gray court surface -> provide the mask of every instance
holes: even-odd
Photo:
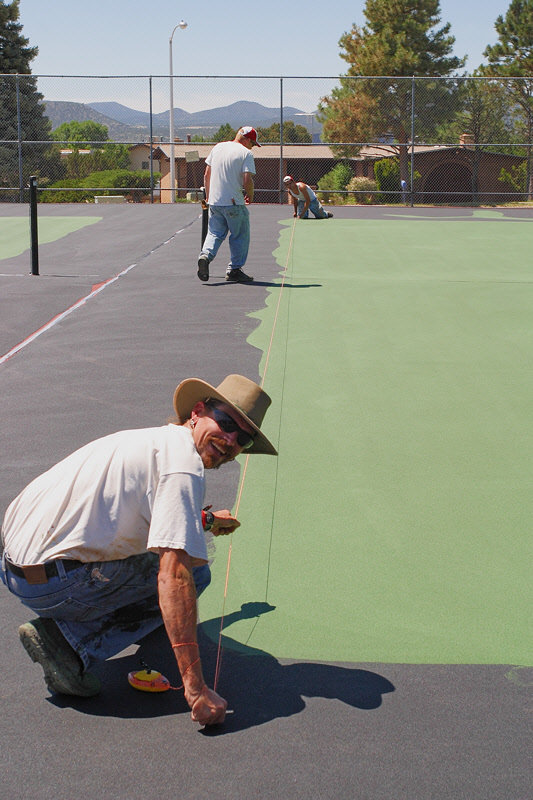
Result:
[[[17,640],[17,626],[29,618],[23,607],[0,585],[0,702],[3,734],[0,762],[0,796],[14,800],[83,800],[101,797],[129,800],[268,798],[354,798],[365,800],[525,800],[531,796],[531,670],[501,666],[471,666],[320,663],[281,661],[266,653],[224,652],[219,690],[233,710],[223,727],[205,731],[192,722],[180,692],[146,696],[130,688],[125,677],[143,658],[177,684],[173,655],[161,631],[143,640],[137,653],[125,653],[95,670],[104,685],[101,695],[94,699],[59,698],[47,693],[40,668],[31,663]],[[100,215],[103,220],[40,248],[40,277],[30,276],[29,253],[0,261],[0,358],[105,282],[124,274],[0,364],[3,443],[0,464],[0,514],[27,482],[85,442],[116,430],[162,424],[171,413],[173,388],[185,377],[198,376],[217,383],[230,372],[241,372],[258,381],[261,353],[245,341],[257,322],[247,315],[263,307],[267,291],[279,280],[280,267],[272,255],[278,243],[278,220],[292,216],[289,207],[252,206],[252,245],[247,270],[257,279],[252,286],[225,284],[226,247],[211,267],[212,279],[204,285],[195,276],[200,237],[199,206],[40,206],[41,215]],[[215,507],[231,507],[237,494],[239,467],[232,465],[208,476],[208,497]],[[207,680],[212,683],[217,646],[201,634],[200,641]],[[27,215],[27,206],[0,205],[0,216]],[[336,217],[379,213],[379,209],[335,209]]]

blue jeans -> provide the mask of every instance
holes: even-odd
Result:
[[[65,638],[81,657],[86,668],[94,660],[104,660],[120,652],[163,624],[158,598],[157,581],[159,558],[156,553],[146,553],[121,560],[83,564],[80,568],[65,573],[62,561],[57,561],[59,576],[50,578],[46,584],[31,585],[2,566],[0,576],[10,591],[39,616],[54,619]],[[198,597],[209,584],[211,579],[209,566],[193,567],[193,575]]]
[[[214,259],[220,246],[229,232],[229,245],[231,257],[229,268],[234,269],[242,267],[246,262],[249,248],[250,234],[249,212],[245,204],[232,206],[210,206],[209,212],[208,231],[202,249],[202,254],[207,255],[210,262]]]
[[[321,219],[328,218],[328,212],[324,209],[316,197],[311,202],[307,211],[303,218],[308,220],[308,212],[309,210],[313,213],[315,217]],[[302,200],[298,200],[298,207],[297,211],[298,215],[301,215],[305,205],[305,202]]]

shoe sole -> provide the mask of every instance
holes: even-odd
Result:
[[[48,653],[45,645],[37,629],[31,623],[19,627],[19,636],[21,643],[33,662],[37,663],[42,667],[46,684],[49,689],[55,693],[86,697],[97,695],[100,690],[99,681],[93,676],[87,674],[82,677],[75,674],[64,665],[60,665]]]
[[[227,275],[226,276],[225,280],[228,282],[241,283],[248,283],[253,282],[253,277],[247,277],[246,279],[238,278],[233,278]]]
[[[206,259],[198,259],[198,270],[197,274],[199,279],[204,282],[209,281],[209,261]]]

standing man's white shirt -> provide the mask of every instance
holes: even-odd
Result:
[[[252,152],[237,141],[220,142],[216,145],[206,159],[206,163],[211,169],[209,192],[209,205],[219,206],[245,205],[243,190],[243,173],[249,173],[255,176],[255,164]]]

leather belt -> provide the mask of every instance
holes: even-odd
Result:
[[[34,585],[47,583],[49,578],[54,577],[59,577],[58,560],[46,562],[44,564],[23,566],[19,566],[12,563],[6,556],[5,561],[6,568],[13,574],[26,580],[28,584]],[[83,562],[72,559],[60,559],[66,572],[85,566]]]

